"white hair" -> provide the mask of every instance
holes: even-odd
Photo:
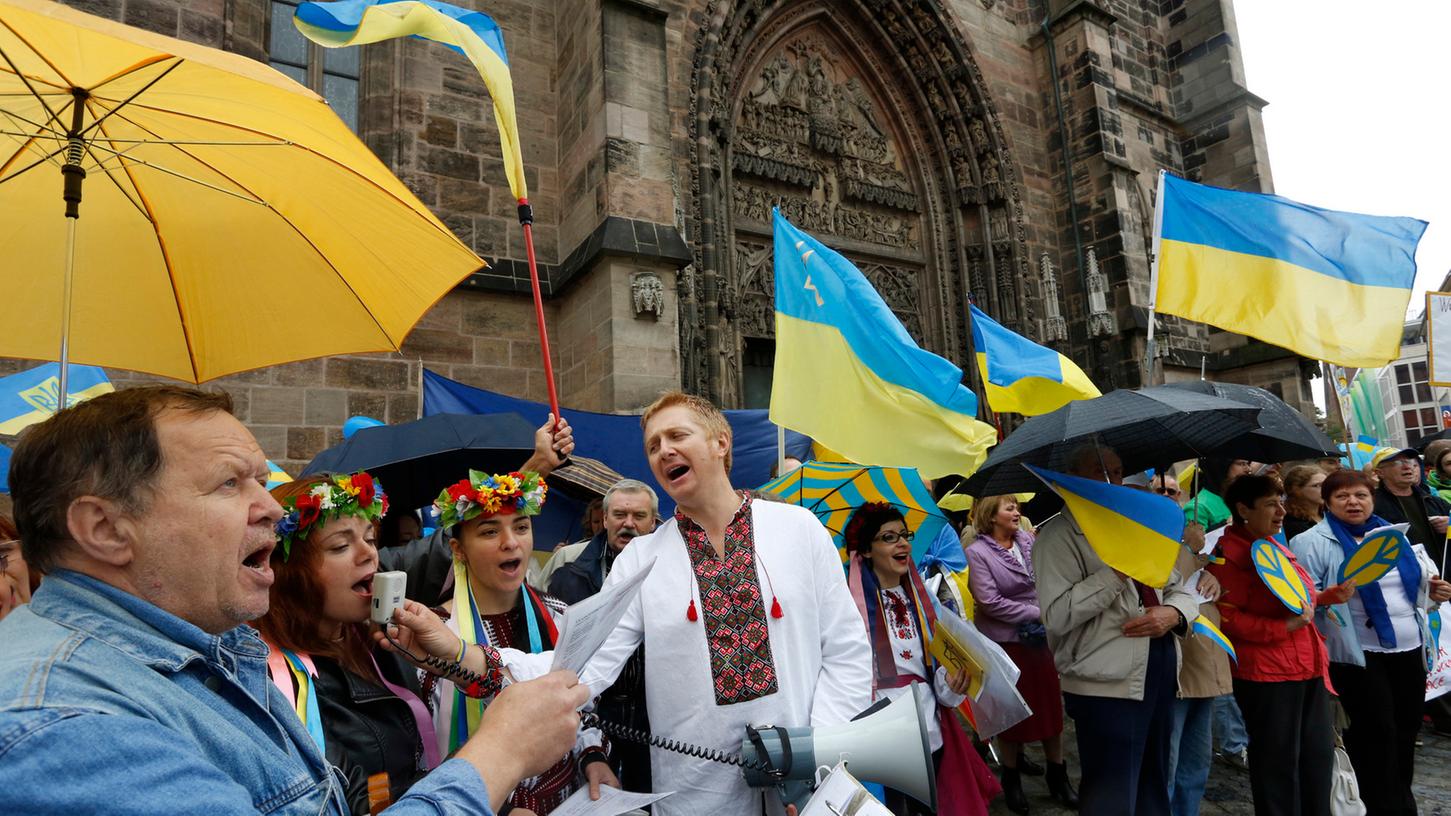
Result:
[[[626,478],[619,481],[607,489],[603,497],[603,512],[608,513],[612,496],[620,492],[633,493],[644,493],[650,497],[652,515],[658,518],[659,514],[659,502],[657,493],[647,484],[638,480]]]

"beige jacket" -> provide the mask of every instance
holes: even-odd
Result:
[[[1072,517],[1063,512],[1042,525],[1033,553],[1036,583],[1044,623],[1064,691],[1084,695],[1143,700],[1150,639],[1124,637],[1121,630],[1124,623],[1145,613],[1133,583],[1121,578],[1099,558]],[[1178,609],[1188,622],[1199,614],[1195,596],[1181,587],[1177,571],[1159,595],[1163,603]]]
[[[1189,699],[1211,698],[1232,693],[1232,680],[1229,657],[1223,650],[1208,639],[1191,631],[1181,641],[1181,659],[1179,675],[1179,697]],[[1195,554],[1181,547],[1180,558],[1175,570],[1179,575],[1191,576],[1208,562],[1208,557]],[[1215,603],[1205,603],[1198,606],[1198,612],[1211,621],[1217,628],[1220,624],[1220,614]]]

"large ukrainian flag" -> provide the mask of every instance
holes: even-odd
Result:
[[[1398,356],[1402,328],[1415,276],[1415,250],[1427,224],[1412,218],[1370,216],[1315,208],[1273,195],[1223,190],[1162,174],[1156,310],[1251,336],[1313,358],[1352,367],[1378,367]]]
[[[518,134],[512,78],[501,29],[491,17],[480,12],[432,0],[339,0],[335,2],[306,2],[299,4],[293,23],[305,37],[326,47],[343,47],[411,36],[441,43],[466,56],[480,73],[492,99],[506,174],[513,198],[524,202],[528,195]]]
[[[1058,352],[1035,343],[1003,327],[974,305],[969,305],[974,352],[985,386],[985,396],[992,411],[1013,412],[1028,416],[1051,412],[1072,401],[1098,397],[1102,394],[1078,366]]]
[[[771,421],[806,434],[855,463],[917,468],[926,478],[972,473],[985,457],[987,448],[996,440],[992,427],[976,420],[977,399],[962,383],[962,370],[945,359],[919,348],[867,279],[849,261],[774,213],[774,260],[776,315],[776,352],[770,412]]]

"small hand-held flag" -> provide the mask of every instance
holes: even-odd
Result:
[[[477,69],[492,98],[507,180],[512,194],[518,203],[518,215],[524,234],[550,406],[557,422],[560,414],[545,321],[532,232],[532,216],[517,125],[512,77],[501,28],[493,18],[478,11],[431,0],[339,0],[335,2],[301,2],[294,17],[294,24],[305,37],[326,47],[342,47],[410,36],[438,42],[466,56]]]
[[[1079,367],[1060,353],[1035,343],[1003,327],[976,306],[969,304],[974,354],[984,382],[987,402],[994,412],[1013,412],[1028,416],[1038,415],[1056,410],[1071,401],[1101,396],[1100,392]]]
[[[1413,218],[1372,216],[1317,208],[1274,195],[1228,190],[1197,184],[1161,172],[1156,210],[1153,309],[1241,333],[1313,358],[1344,366],[1378,367],[1399,356],[1403,323],[1416,272],[1415,251],[1427,224]]]
[[[1024,464],[1028,469],[1064,500],[1067,510],[1082,531],[1089,544],[1105,564],[1150,587],[1161,588],[1167,583],[1178,556],[1185,523],[1183,511],[1174,501],[1166,497],[1113,484],[1050,471]]]
[[[990,426],[977,420],[977,397],[962,384],[962,370],[948,360],[920,348],[864,275],[850,261],[773,212],[776,327],[776,350],[769,416],[774,423],[806,434],[856,463],[916,468],[927,478],[973,473],[997,435]]]
[[[1192,624],[1192,628],[1195,633],[1206,638],[1223,650],[1237,663],[1237,654],[1232,644],[1219,628],[1205,616],[1201,614],[1195,618]]]

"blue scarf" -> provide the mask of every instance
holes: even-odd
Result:
[[[1365,613],[1375,629],[1381,647],[1389,649],[1397,646],[1393,625],[1390,620],[1382,590],[1378,582],[1357,588]],[[1389,522],[1373,514],[1364,524],[1350,525],[1340,520],[1330,512],[1324,516],[1347,558],[1355,552],[1359,546],[1355,539],[1378,527],[1389,526]],[[1398,558],[1397,567],[1407,599],[1414,607],[1421,580],[1421,567],[1410,547],[1403,547]]]

